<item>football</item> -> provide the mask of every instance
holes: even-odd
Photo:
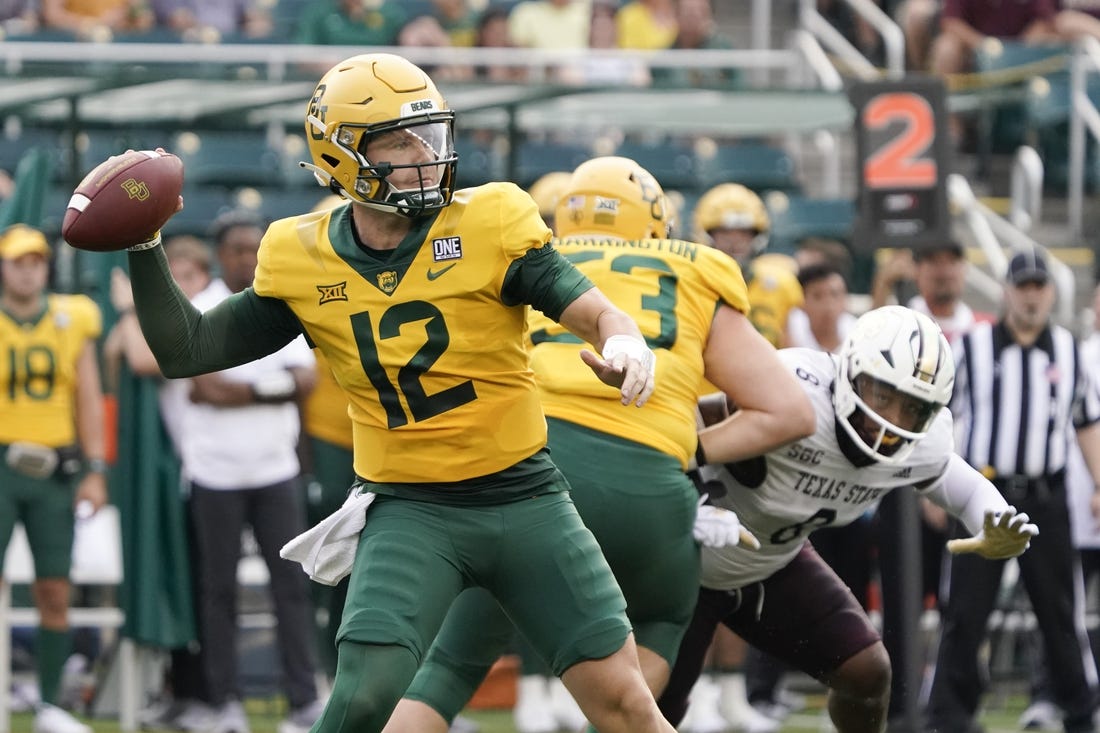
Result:
[[[166,223],[176,211],[184,180],[183,165],[176,155],[150,150],[130,151],[109,158],[89,172],[76,188],[68,204],[62,224],[62,236],[72,247],[92,251],[111,251],[123,249],[147,240]]]

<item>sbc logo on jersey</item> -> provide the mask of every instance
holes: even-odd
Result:
[[[347,282],[344,281],[339,283],[331,285],[318,285],[316,287],[320,294],[318,305],[336,301],[347,301],[348,297],[346,293]]]
[[[461,239],[458,235],[451,237],[437,238],[432,240],[433,260],[437,262],[462,258],[462,250]]]

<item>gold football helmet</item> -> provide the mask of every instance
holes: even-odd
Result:
[[[719,229],[742,229],[755,231],[756,235],[752,243],[753,254],[757,254],[767,247],[770,220],[764,203],[753,191],[742,185],[733,183],[725,183],[712,187],[700,198],[695,207],[693,217],[694,235],[697,240],[704,243],[713,243],[709,232]]]
[[[553,228],[553,221],[560,197],[567,187],[571,177],[570,172],[554,171],[545,174],[536,180],[528,189],[528,193],[536,203],[543,219]]]
[[[457,158],[453,146],[453,113],[429,77],[420,68],[403,58],[392,54],[366,54],[349,58],[333,67],[322,77],[309,103],[305,120],[306,136],[312,162],[300,164],[312,171],[320,184],[359,203],[412,217],[449,205],[453,194]]]
[[[573,173],[567,187],[558,202],[555,220],[558,237],[587,234],[604,234],[624,239],[665,238],[669,232],[669,209],[663,189],[652,175],[633,160],[621,157],[607,156],[592,159],[581,164]]]
[[[938,412],[950,402],[955,376],[955,366],[950,345],[936,323],[922,313],[900,306],[885,306],[865,313],[855,323],[839,351],[833,401],[838,421],[858,448],[877,461],[893,465],[903,463],[929,431]]]

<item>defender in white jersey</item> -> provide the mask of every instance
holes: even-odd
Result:
[[[815,528],[848,524],[861,515],[869,505],[894,488],[912,486],[964,522],[975,536],[948,547],[955,552],[977,552],[992,559],[1020,555],[1038,529],[1004,500],[993,485],[953,452],[952,416],[946,408],[955,378],[952,352],[939,328],[927,316],[897,305],[868,312],[858,320],[837,356],[804,348],[781,350],[780,355],[814,405],[817,423],[815,434],[748,461],[700,469],[715,504],[736,512],[743,526],[760,539],[761,549],[752,551],[736,546],[703,550],[702,585],[693,621],[682,642],[671,680],[659,703],[665,715],[675,725],[686,711],[687,695],[700,672],[707,646],[718,623],[725,625],[754,646],[819,679],[830,688],[829,712],[838,733],[880,733],[885,727],[890,677],[889,656],[855,597],[806,541]]]

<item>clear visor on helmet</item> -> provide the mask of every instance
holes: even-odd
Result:
[[[362,169],[356,184],[361,196],[370,198],[371,181],[385,182],[385,187],[373,198],[413,213],[426,208],[437,208],[445,202],[440,187],[446,174],[447,165],[455,160],[451,128],[447,122],[427,122],[401,127],[396,127],[363,135],[356,150],[359,156]]]
[[[850,419],[859,436],[874,451],[890,455],[902,442],[917,441],[924,436],[941,406],[897,390],[894,386],[865,374],[859,374],[852,383],[856,403],[860,409],[852,415]]]
[[[387,163],[393,167],[424,164],[429,162],[445,160],[453,156],[453,144],[450,125],[444,122],[429,122],[386,130],[362,136],[358,151],[368,164],[377,165]]]

